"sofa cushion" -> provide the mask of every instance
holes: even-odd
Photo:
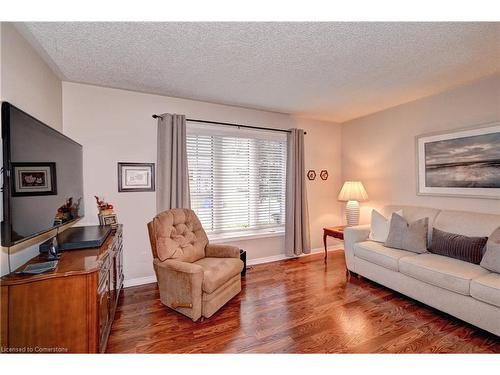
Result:
[[[488,271],[478,265],[447,257],[428,253],[412,256],[414,257],[404,257],[399,260],[399,271],[406,275],[427,283],[458,293],[465,295],[470,295],[470,284],[471,280],[489,273]]]
[[[410,223],[401,216],[396,213],[393,213],[391,218],[389,234],[385,242],[385,246],[393,248],[405,250],[417,253],[423,253],[427,252],[428,217]]]
[[[199,265],[203,268],[204,278],[203,276],[202,288],[204,292],[211,293],[233,277],[241,272],[243,268],[243,262],[238,258],[217,258],[205,257],[193,263]]]
[[[483,302],[485,302],[495,306],[500,307],[500,274],[496,273],[489,273],[489,274],[476,278],[471,281],[470,288],[470,295],[474,298]]]
[[[450,257],[472,263],[479,264],[482,258],[484,248],[488,239],[487,237],[471,237],[454,233],[446,232],[435,228],[433,229],[432,242],[429,251],[436,254]]]
[[[434,227],[440,230],[452,233],[457,233],[463,235],[477,237],[489,237],[494,230],[500,225],[500,215],[460,211],[442,210],[437,216],[434,222]]]
[[[371,241],[365,241],[354,244],[354,255],[360,258],[383,267],[395,271],[399,271],[398,262],[400,258],[411,256],[416,256],[416,254],[412,252],[385,247],[382,243]]]

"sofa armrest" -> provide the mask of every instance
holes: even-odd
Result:
[[[230,245],[216,244],[208,244],[205,249],[205,257],[228,258],[239,258],[240,254],[240,251],[238,247]]]
[[[355,243],[365,241],[368,239],[370,231],[370,225],[358,225],[360,226],[347,227],[344,231],[344,249],[347,268],[355,273],[356,271],[354,268],[354,247]]]
[[[162,262],[158,259],[154,259],[153,263],[157,278],[160,292],[160,298],[162,303],[188,316],[194,321],[198,320],[201,316],[202,310],[202,295],[203,269],[200,265],[169,259]]]

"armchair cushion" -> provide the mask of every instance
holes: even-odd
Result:
[[[208,244],[205,249],[205,257],[226,258],[239,258],[240,252],[238,247],[229,245],[217,244]]]
[[[192,210],[186,209],[173,209],[161,213],[156,216],[153,221],[153,225],[156,242],[156,249],[158,260],[163,261],[169,259],[175,259],[186,262],[193,262],[205,256],[205,248],[208,242],[208,239],[197,216]]]
[[[241,272],[243,268],[243,262],[238,258],[224,258],[206,257],[194,262],[194,265],[202,266],[203,272],[203,277],[202,288],[205,293],[212,293],[223,284]]]

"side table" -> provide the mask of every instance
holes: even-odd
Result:
[[[328,236],[336,238],[342,240],[344,239],[344,230],[347,226],[343,225],[341,226],[327,227],[323,228],[324,233],[323,234],[323,238],[325,254],[324,257],[324,262],[327,263],[327,238]]]

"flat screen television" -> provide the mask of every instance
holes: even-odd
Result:
[[[1,107],[3,160],[3,218],[1,224],[1,244],[6,248],[61,226],[77,220],[84,216],[82,146],[71,139],[7,102],[3,102]]]

